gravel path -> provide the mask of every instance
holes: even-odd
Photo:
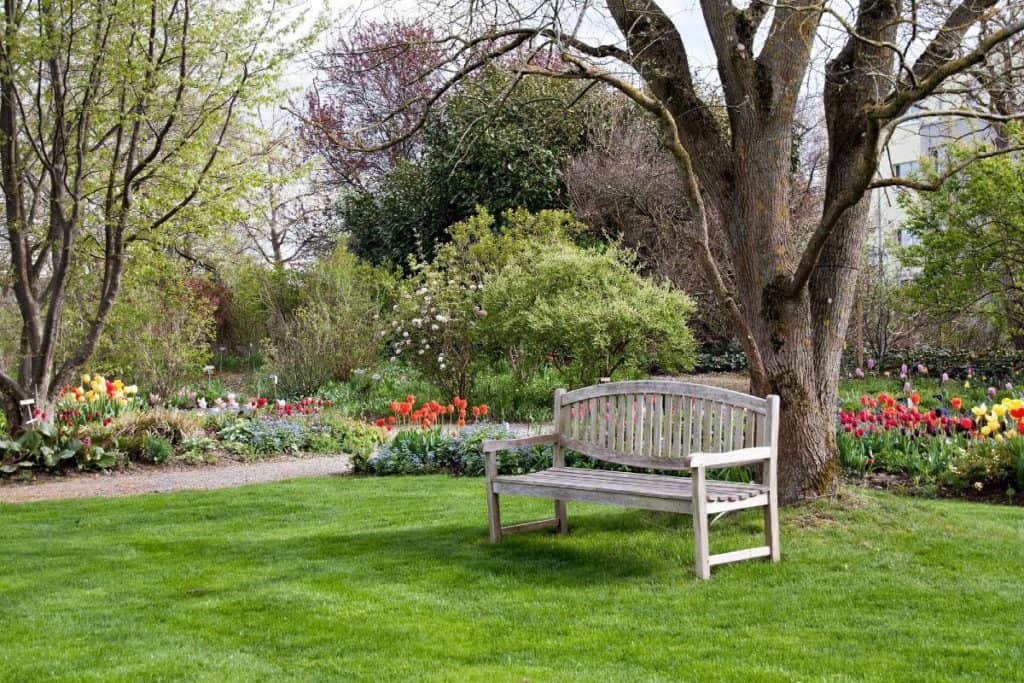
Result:
[[[90,473],[37,482],[6,484],[0,487],[0,503],[12,503],[92,497],[114,497],[185,490],[204,490],[235,487],[249,484],[305,477],[349,474],[352,470],[349,455],[286,457],[254,463],[227,462],[223,464],[176,469],[154,468],[139,472],[123,473]]]

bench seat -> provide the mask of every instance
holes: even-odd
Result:
[[[629,507],[684,513],[690,513],[693,494],[692,479],[688,477],[657,475],[628,472],[562,467],[555,468],[524,475],[500,475],[493,480],[494,493],[616,504]],[[706,498],[710,512],[714,512],[713,504],[717,503],[749,501],[751,507],[765,505],[768,487],[760,484],[707,480],[706,485]]]

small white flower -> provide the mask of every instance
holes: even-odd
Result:
[[[373,373],[375,374],[371,375],[371,379],[374,381],[378,381],[381,379],[381,375],[378,373]]]
[[[423,355],[424,353],[424,349],[420,349],[417,353],[417,355]]]
[[[439,331],[440,329],[440,327],[436,324],[432,324],[431,326],[431,330],[434,331]]]
[[[440,369],[443,370],[447,367],[446,366],[444,363],[441,363],[439,366]]]
[[[440,323],[444,323],[448,321],[448,320],[445,316],[441,314],[437,314],[435,317],[435,320]]]
[[[409,337],[409,333],[407,331],[403,331],[402,335],[403,335],[404,338],[408,338]]]
[[[427,293],[428,290],[425,288],[421,288],[417,290],[416,290],[415,294],[418,296],[421,296]]]

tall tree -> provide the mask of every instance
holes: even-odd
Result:
[[[198,0],[4,0],[0,41],[0,161],[5,217],[1,234],[9,248],[8,268],[20,321],[17,367],[0,367],[0,391],[10,427],[16,430],[22,422],[17,401],[32,398],[43,411],[93,353],[119,291],[128,255],[134,245],[161,240],[188,218],[190,206],[204,199],[208,182],[227,171],[220,163],[222,149],[236,120],[268,90],[285,55],[273,42],[291,31],[277,22],[274,2],[245,0],[229,3]],[[91,306],[82,333],[69,348],[62,337],[70,279],[85,278],[92,283]]]
[[[694,220],[669,227],[675,239],[692,241],[705,274],[748,356],[753,392],[778,394],[782,397],[780,492],[789,501],[827,494],[838,482],[838,459],[833,425],[841,356],[866,230],[867,193],[873,186],[902,184],[904,179],[875,180],[880,151],[892,127],[922,113],[910,108],[986,58],[994,48],[1024,30],[1024,22],[1014,21],[982,35],[975,28],[1008,2],[997,0],[961,0],[950,9],[944,2],[907,3],[896,0],[860,0],[852,7],[802,0],[778,4],[754,0],[741,7],[728,0],[699,0],[703,18],[716,57],[719,94],[728,111],[728,123],[721,125],[695,83],[688,46],[670,16],[654,0],[606,0],[604,4],[539,2],[527,7],[511,0],[435,4],[426,9],[453,28],[446,41],[450,58],[439,92],[488,61],[525,49],[560,57],[565,66],[553,69],[525,59],[518,68],[521,73],[602,82],[620,89],[660,122],[666,144],[682,170],[676,191],[687,199]],[[794,220],[790,202],[794,120],[802,87],[808,81],[818,45],[835,46],[821,77],[827,139],[822,210],[810,230]],[[716,256],[710,240],[717,227],[725,237],[729,266]],[[605,42],[592,37],[593,27],[610,25],[618,29],[618,38]]]

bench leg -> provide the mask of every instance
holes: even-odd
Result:
[[[500,542],[502,534],[500,519],[500,512],[499,495],[492,492],[490,485],[488,483],[488,509],[489,527],[490,543],[495,544]]]
[[[710,563],[708,519],[706,513],[702,510],[694,510],[693,515],[693,520],[695,544],[695,566],[696,574],[699,579],[710,579]]]
[[[568,533],[568,525],[566,501],[562,500],[555,500],[554,503],[555,517],[557,521],[557,533],[564,534]]]
[[[764,507],[764,529],[766,544],[770,549],[770,562],[778,562],[780,558],[779,535],[779,522],[777,501],[777,497],[773,491],[769,498],[769,504]]]
[[[696,574],[699,579],[710,579],[709,527],[707,511],[705,469],[701,467],[694,467],[692,480],[693,484],[692,514],[694,530],[695,550],[695,564]]]

